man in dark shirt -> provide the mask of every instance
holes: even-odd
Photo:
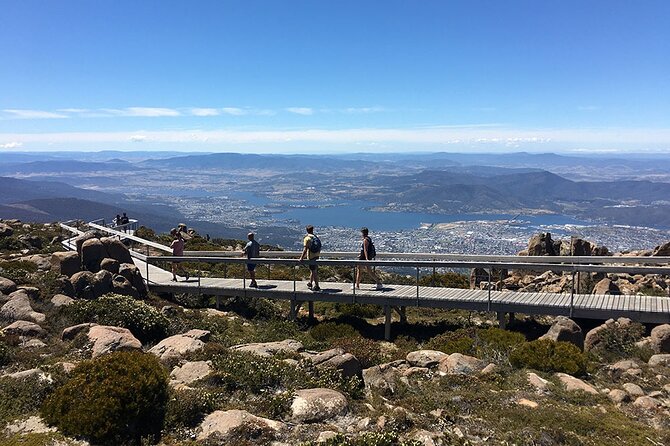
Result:
[[[247,254],[246,255],[248,260],[249,259],[260,257],[260,245],[255,239],[254,233],[250,232],[248,235],[248,242],[243,249],[243,255]],[[251,280],[250,287],[258,288],[256,280],[255,273],[256,264],[247,263],[247,269],[249,272]]]

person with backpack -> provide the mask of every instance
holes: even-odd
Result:
[[[361,250],[359,254],[358,260],[374,260],[376,256],[376,249],[369,235],[369,231],[367,227],[363,227],[361,230],[362,237]],[[370,266],[364,265],[358,265],[355,285],[357,289],[360,289],[360,284],[362,276],[364,270],[366,270],[375,281],[377,290],[383,290],[383,285],[378,275]]]
[[[321,242],[318,236],[314,235],[314,228],[311,224],[305,227],[307,233],[303,240],[303,250],[299,260],[301,262],[306,258],[311,261],[318,260],[321,250]],[[310,273],[310,278],[307,286],[313,291],[321,291],[318,280],[318,267],[315,263],[309,265]]]
[[[242,254],[246,255],[247,259],[250,259],[260,257],[260,245],[255,239],[254,233],[250,232],[248,235],[248,242],[242,250]],[[257,264],[247,263],[246,267],[250,275],[251,281],[249,287],[255,288],[259,287],[256,281],[255,269]]]

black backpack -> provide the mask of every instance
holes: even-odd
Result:
[[[372,240],[370,237],[366,237],[368,241],[367,253],[369,259],[374,259],[376,256],[376,250]]]
[[[309,247],[309,251],[313,253],[317,253],[321,252],[322,244],[319,238],[315,235],[311,236],[311,241]]]

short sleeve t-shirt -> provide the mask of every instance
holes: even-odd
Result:
[[[260,257],[260,246],[258,242],[254,240],[250,240],[245,246],[243,250],[244,250],[248,259]]]
[[[311,244],[311,240],[315,237],[313,234],[308,234],[304,237],[303,242],[303,247],[307,248],[308,255],[308,259],[310,260],[319,258],[320,252],[312,252],[309,248]]]
[[[176,256],[183,256],[184,248],[184,244],[185,244],[183,239],[176,239],[171,243],[171,247],[173,251],[173,255]]]

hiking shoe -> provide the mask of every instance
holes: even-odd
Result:
[[[249,287],[256,288],[258,288],[258,284],[255,282],[251,282],[249,285]]]
[[[377,283],[375,289],[378,290],[383,290],[383,284],[381,283]]]
[[[321,291],[321,288],[318,286],[313,286],[315,287],[311,288],[313,292],[314,291],[316,292]]]
[[[187,272],[183,273],[185,274],[185,281],[188,281],[190,277],[189,273]]]
[[[312,289],[312,284],[313,283],[309,282],[308,281],[307,286],[309,289]]]

